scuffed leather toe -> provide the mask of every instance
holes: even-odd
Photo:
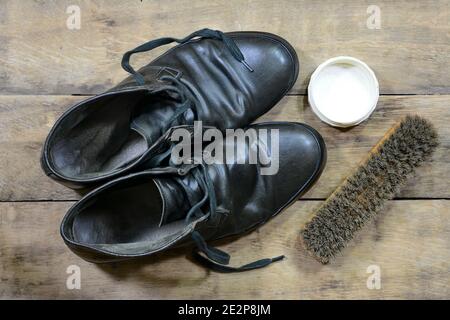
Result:
[[[279,85],[279,81],[282,81],[287,91],[291,88],[296,80],[299,70],[299,61],[295,50],[285,39],[273,34],[261,32],[234,32],[229,34],[239,46],[244,55],[247,62],[258,76],[264,75],[267,79],[261,79],[260,85],[275,84]]]
[[[255,97],[255,105],[265,106],[274,104],[292,88],[298,76],[299,70],[299,63],[297,55],[294,48],[285,40],[277,35],[261,32],[235,32],[227,34],[233,38],[240,48],[244,55],[248,63],[254,71],[250,74],[255,80],[254,82],[255,90],[264,93]]]
[[[278,200],[284,204],[281,209],[287,206],[307,191],[311,187],[321,174],[326,163],[326,148],[325,143],[321,135],[313,128],[303,123],[283,122],[273,122],[260,125],[272,129],[279,129],[279,168],[277,173],[272,177],[274,181],[272,183],[277,187],[272,190],[278,195]]]

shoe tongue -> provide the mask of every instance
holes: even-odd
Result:
[[[131,123],[131,129],[137,132],[146,139],[148,146],[151,146],[164,132],[166,122],[175,112],[180,102],[173,99],[161,93],[157,93],[145,97],[134,110],[134,114]]]
[[[147,94],[138,104],[134,109],[130,127],[139,134],[144,137],[149,147],[162,135],[164,134],[168,126],[173,126],[181,124],[191,123],[194,121],[195,115],[193,111],[189,109],[184,112],[182,116],[180,115],[179,119],[181,122],[178,121],[168,122],[177,112],[184,102],[178,93],[168,88],[173,86],[170,82],[159,80],[153,91]],[[184,117],[184,121],[180,119]]]
[[[161,218],[160,226],[176,221],[185,219],[188,212],[193,205],[202,199],[202,192],[198,184],[195,179],[189,175],[179,178],[155,178],[154,180],[157,185],[160,192],[163,203],[162,217]]]

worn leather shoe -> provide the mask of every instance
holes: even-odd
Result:
[[[161,38],[146,43],[126,53],[121,64],[131,75],[116,87],[102,94],[95,96],[76,104],[59,118],[50,132],[44,145],[41,164],[47,175],[72,188],[98,184],[132,171],[141,170],[153,155],[153,144],[172,126],[192,124],[194,120],[202,120],[204,124],[222,129],[245,127],[274,106],[290,89],[297,79],[299,66],[295,51],[284,39],[272,34],[260,32],[237,32],[225,33],[208,29],[195,32],[183,39]],[[172,42],[180,43],[136,72],[130,65],[131,54],[147,51]]]
[[[172,247],[194,244],[196,257],[199,261],[217,271],[227,272],[248,270],[263,267],[282,258],[264,259],[239,267],[228,266],[230,257],[224,252],[208,245],[209,241],[243,233],[261,225],[293,203],[317,180],[325,164],[326,152],[324,141],[317,131],[304,124],[283,122],[269,122],[249,126],[245,132],[257,132],[256,139],[224,139],[216,144],[216,149],[228,154],[229,150],[236,150],[234,156],[223,163],[208,161],[206,147],[202,146],[202,160],[191,156],[180,164],[176,164],[168,154],[168,150],[174,153],[174,147],[181,145],[172,142],[175,129],[188,128],[192,131],[192,126],[172,128],[156,143],[160,155],[154,156],[155,168],[115,179],[89,193],[69,210],[61,223],[61,234],[68,247],[78,255],[89,261],[101,263],[152,255]],[[277,170],[263,172],[278,160]],[[263,161],[250,161],[256,151]],[[262,139],[262,132],[266,132],[266,139]]]

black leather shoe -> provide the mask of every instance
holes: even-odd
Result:
[[[50,132],[43,148],[42,166],[47,175],[72,188],[98,184],[132,171],[141,170],[147,159],[151,158],[154,151],[151,146],[172,126],[192,124],[194,120],[201,120],[205,125],[214,126],[220,129],[245,127],[274,106],[290,89],[297,79],[299,66],[295,51],[285,40],[275,35],[261,32],[240,32],[224,33],[203,28],[183,39],[163,38],[154,40],[140,46],[124,55],[122,63],[123,68],[132,74],[115,88],[76,104],[60,117]],[[128,62],[132,54],[146,51],[171,42],[181,43],[136,72]]]
[[[62,222],[61,235],[71,250],[86,260],[99,263],[116,261],[150,255],[172,247],[195,244],[195,256],[199,261],[215,270],[224,272],[241,271],[263,267],[282,258],[264,259],[237,268],[228,266],[230,256],[222,251],[207,245],[207,241],[240,234],[259,226],[286,208],[311,186],[321,173],[326,161],[326,149],[322,138],[315,130],[305,124],[282,122],[270,122],[250,126],[247,130],[268,130],[267,139],[262,140],[237,139],[236,155],[225,164],[207,164],[206,147],[201,161],[194,157],[186,164],[175,165],[173,161],[168,160],[167,150],[174,150],[171,138],[175,128],[170,129],[157,143],[161,156],[156,156],[158,167],[116,179],[89,193],[69,210]],[[250,150],[260,152],[259,159],[264,159],[264,165],[250,161]],[[277,171],[262,173],[274,163],[277,154],[279,159]],[[219,144],[217,150],[234,145],[227,138]],[[277,151],[272,141],[277,129],[279,137],[279,147]]]

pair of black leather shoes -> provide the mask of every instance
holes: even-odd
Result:
[[[229,266],[229,256],[222,251],[207,245],[208,241],[242,233],[260,225],[295,201],[319,176],[325,163],[326,151],[322,137],[305,123],[272,122],[250,125],[255,120],[274,106],[291,88],[297,79],[299,66],[295,51],[285,40],[272,34],[257,32],[239,32],[225,33],[204,28],[183,39],[161,38],[142,45],[124,55],[121,66],[132,75],[114,88],[77,104],[60,117],[49,134],[43,149],[42,166],[47,175],[70,187],[96,187],[71,208],[62,221],[61,234],[65,242],[76,254],[91,262],[110,262],[154,254],[170,247],[194,244],[196,257],[203,263],[218,271],[229,272],[259,268],[283,258],[264,259],[237,268]],[[222,141],[216,141],[214,151],[236,149],[235,159],[224,163],[205,161],[204,157],[186,156],[181,164],[174,163],[170,156],[175,147],[181,145],[173,140],[176,130],[186,130],[192,137],[196,135],[195,121],[202,121],[203,131],[214,128],[227,133]],[[146,51],[173,42],[180,43],[138,71],[131,67],[129,61],[132,54]],[[280,142],[275,144],[262,141],[260,135],[255,139],[228,139],[227,129],[244,128],[245,132],[265,132],[265,141]],[[266,159],[277,156],[277,174],[261,174],[267,164],[250,161],[256,144],[259,156]],[[208,144],[203,143],[198,147],[204,151]]]

